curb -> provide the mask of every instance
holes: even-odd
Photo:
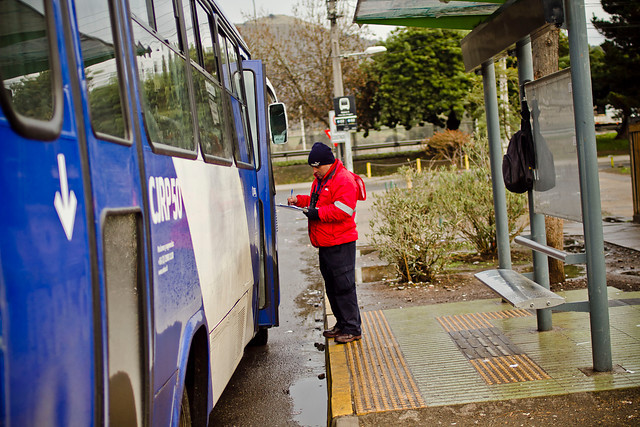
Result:
[[[328,405],[328,425],[335,427],[356,427],[360,424],[354,413],[352,399],[352,392],[350,375],[347,363],[347,357],[344,345],[336,344],[334,340],[327,338],[325,340],[325,356],[328,385],[327,389],[329,394]],[[329,325],[336,322],[331,310],[325,293],[324,299],[325,315],[324,323],[327,330],[330,326]]]

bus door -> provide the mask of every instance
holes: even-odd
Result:
[[[253,147],[256,165],[258,181],[258,196],[259,200],[261,225],[261,278],[259,292],[258,328],[266,328],[278,325],[279,288],[278,265],[276,238],[275,187],[271,162],[271,154],[268,133],[267,110],[267,94],[265,70],[262,62],[258,60],[243,61],[244,76]]]
[[[95,224],[98,265],[102,297],[101,305],[95,307],[102,311],[102,354],[105,378],[105,416],[110,425],[143,425],[149,399],[144,392],[148,390],[147,357],[149,351],[148,304],[149,298],[146,269],[142,190],[139,165],[139,141],[133,128],[130,82],[133,76],[126,52],[128,44],[124,40],[124,25],[126,13],[122,9],[122,2],[75,1],[75,20],[70,16],[70,26],[77,37],[74,41],[78,74],[80,107],[75,109],[79,121],[83,127],[87,145]]]

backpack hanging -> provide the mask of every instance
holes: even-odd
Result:
[[[533,189],[534,180],[535,158],[535,153],[530,118],[530,113],[526,101],[522,103],[521,122],[521,129],[516,132],[511,138],[508,145],[507,151],[503,158],[502,169],[504,182],[507,189],[514,193],[523,193]]]

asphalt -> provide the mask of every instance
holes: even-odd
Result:
[[[329,400],[329,422],[335,426],[359,426],[359,417],[371,414],[408,411],[427,411],[431,408],[448,405],[506,400],[594,391],[640,387],[640,292],[630,293],[608,287],[612,356],[614,369],[610,372],[593,375],[589,313],[559,312],[553,314],[553,331],[537,333],[535,312],[517,309],[496,299],[374,311],[363,311],[363,339],[346,345],[335,344],[332,340],[327,340],[326,353]],[[640,224],[632,223],[631,181],[629,176],[612,173],[612,168],[630,164],[628,156],[599,158],[601,199],[603,215],[603,235],[606,242],[640,251]],[[372,196],[358,204],[356,215],[359,233],[358,248],[369,246]],[[364,178],[370,194],[394,186],[403,186],[398,177]],[[560,293],[569,301],[586,301],[588,297],[586,289]],[[582,235],[582,223],[565,222],[564,231],[566,235]],[[326,326],[335,324],[325,300]],[[306,188],[310,184],[300,184],[288,187]]]

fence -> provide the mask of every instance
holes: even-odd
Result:
[[[407,141],[400,141],[371,144],[352,146],[352,152],[360,152],[382,150],[392,148],[398,148],[412,146],[419,146],[422,144],[422,140],[411,140]],[[306,150],[273,151],[271,157],[274,158],[284,157],[285,158],[303,156],[307,156],[310,150],[310,148]]]

